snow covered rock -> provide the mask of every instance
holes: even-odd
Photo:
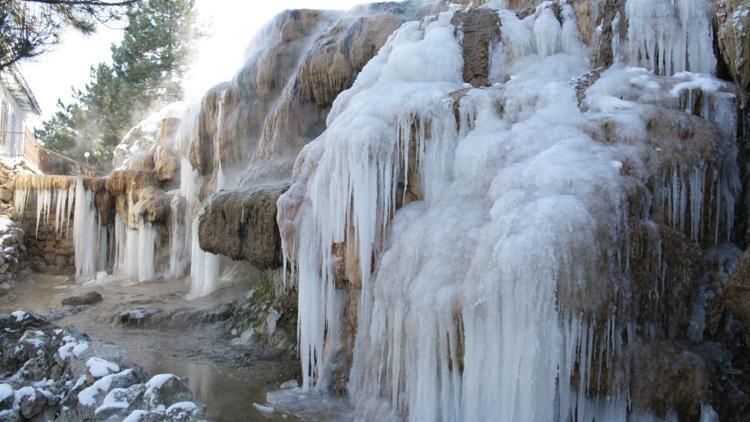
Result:
[[[183,402],[191,402],[193,399],[192,393],[186,383],[174,374],[159,374],[152,377],[146,384],[146,388],[143,399],[148,408],[152,410],[162,407],[168,408],[176,403]]]
[[[28,387],[24,387],[16,391],[16,402],[18,403],[20,415],[24,418],[31,419],[42,413],[42,412],[48,404],[53,404],[55,399],[53,397],[51,393],[43,389]]]
[[[148,421],[184,421],[201,420],[205,410],[203,406],[193,402],[192,393],[182,380],[173,375],[165,374],[154,377],[147,383],[148,377],[141,367],[130,365],[115,347],[94,342],[81,334],[57,327],[33,314],[17,311],[10,314],[0,314],[0,395],[0,420],[46,420],[73,421],[85,420],[106,421],[121,421],[141,408]],[[175,405],[170,414],[169,407]]]
[[[181,422],[191,421],[197,419],[202,419],[205,412],[205,407],[192,401],[185,401],[179,402],[173,404],[168,407],[165,413],[166,418],[168,421]]]
[[[104,399],[94,412],[96,420],[107,420],[115,417],[121,419],[128,415],[139,406],[146,388],[144,384],[135,384],[125,388],[114,388],[106,395]]]

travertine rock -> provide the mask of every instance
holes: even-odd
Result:
[[[717,0],[715,4],[717,28],[716,34],[720,53],[732,77],[737,84],[746,91],[750,90],[750,3],[744,0]]]
[[[223,254],[237,260],[246,260],[261,269],[280,267],[282,258],[279,232],[276,222],[276,203],[279,196],[289,187],[285,185],[275,187],[222,190],[212,195],[200,213],[199,235],[201,248],[210,252]]]
[[[500,20],[498,14],[493,10],[472,8],[465,11],[456,12],[450,22],[456,26],[456,31],[462,34],[463,56],[463,77],[464,81],[476,87],[489,85],[490,56],[491,46],[500,40]]]

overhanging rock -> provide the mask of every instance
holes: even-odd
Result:
[[[268,187],[259,187],[224,190],[214,193],[203,207],[199,217],[199,239],[201,248],[206,251],[224,255],[236,260],[247,260],[260,269],[280,267],[282,262],[281,242],[276,220],[276,203],[280,195],[288,189],[289,185],[277,185]]]

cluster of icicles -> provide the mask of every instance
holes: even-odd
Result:
[[[78,177],[36,176],[29,180],[18,183],[15,192],[16,215],[24,217],[28,203],[33,199],[36,206],[36,235],[41,227],[47,227],[53,215],[56,234],[60,236],[73,236],[75,249],[75,277],[80,280],[117,281],[144,282],[159,276],[179,279],[189,273],[192,281],[189,297],[201,297],[214,291],[220,278],[220,256],[201,250],[197,235],[200,204],[196,194],[204,181],[192,166],[187,158],[183,157],[181,164],[180,186],[173,194],[169,239],[165,239],[149,221],[139,218],[135,229],[116,212],[114,218],[114,224],[103,220],[95,204],[96,193],[88,188],[85,179]],[[198,107],[194,105],[185,108],[182,122],[175,142],[191,142],[197,134]],[[170,250],[168,268],[159,268],[156,257],[158,249],[168,242]],[[219,169],[215,184],[217,191],[224,185],[223,172]],[[128,210],[134,206],[132,194],[128,193]],[[189,150],[185,146],[181,151]]]
[[[639,104],[607,92],[620,77],[672,84],[694,77],[684,88],[701,90],[710,107],[699,114],[719,127],[728,142],[726,168],[710,168],[702,162],[668,169],[656,178],[651,214],[694,239],[709,237],[715,245],[730,241],[738,179],[733,145],[736,122],[733,97],[708,88],[718,83],[710,76],[675,72],[709,72],[714,66],[707,2],[699,0],[649,1],[629,0],[626,7],[630,30],[624,50],[616,36],[612,46],[616,62],[591,89],[605,94],[587,98],[589,112],[580,111],[572,81],[591,70],[571,6],[562,4],[560,23],[547,2],[523,20],[512,11],[498,10],[503,40],[490,49],[492,87],[476,89],[463,84],[461,48],[448,12],[400,27],[359,75],[352,88],[339,95],[328,118],[326,131],[302,150],[291,189],[279,201],[279,226],[294,225],[294,244],[284,243],[285,262],[295,262],[299,284],[299,339],[304,389],[326,390],[334,380],[346,339],[342,338],[349,301],[357,303],[356,336],[348,387],[359,416],[366,420],[581,421],[651,418],[631,409],[627,380],[616,374],[624,338],[636,339],[638,327],[588,311],[603,302],[608,280],[623,280],[629,272],[626,242],[628,181],[623,175],[623,162],[631,163],[641,184],[649,177],[637,144],[647,145]],[[362,282],[358,299],[336,285],[334,266],[342,257],[333,253],[349,242],[357,253],[345,259],[357,263]],[[613,119],[627,129],[622,139],[632,135],[634,145],[608,145],[594,140],[584,128],[597,118]],[[396,210],[397,198],[406,198],[409,185],[417,184],[422,197]],[[716,413],[706,404],[701,417],[709,421]],[[630,68],[624,64],[648,66],[653,72]],[[608,396],[597,393],[607,385]]]
[[[14,201],[17,215],[25,217],[25,210],[31,194],[35,197],[36,211],[35,234],[38,234],[40,228],[48,225],[53,214],[56,235],[64,237],[73,236],[75,253],[75,268],[76,278],[85,280],[103,276],[110,268],[114,274],[135,281],[144,281],[154,278],[154,260],[157,243],[156,229],[149,223],[141,221],[138,230],[129,230],[118,214],[115,218],[114,231],[102,219],[95,203],[95,193],[87,188],[82,178],[78,177],[66,179],[68,187],[36,186],[32,183],[16,187]],[[73,221],[71,228],[71,217]]]

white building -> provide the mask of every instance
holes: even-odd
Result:
[[[32,92],[23,77],[15,66],[10,66],[0,71],[0,157],[29,155],[27,149],[33,148],[29,143],[36,145],[30,126],[26,121],[30,114],[40,115],[41,110]]]

